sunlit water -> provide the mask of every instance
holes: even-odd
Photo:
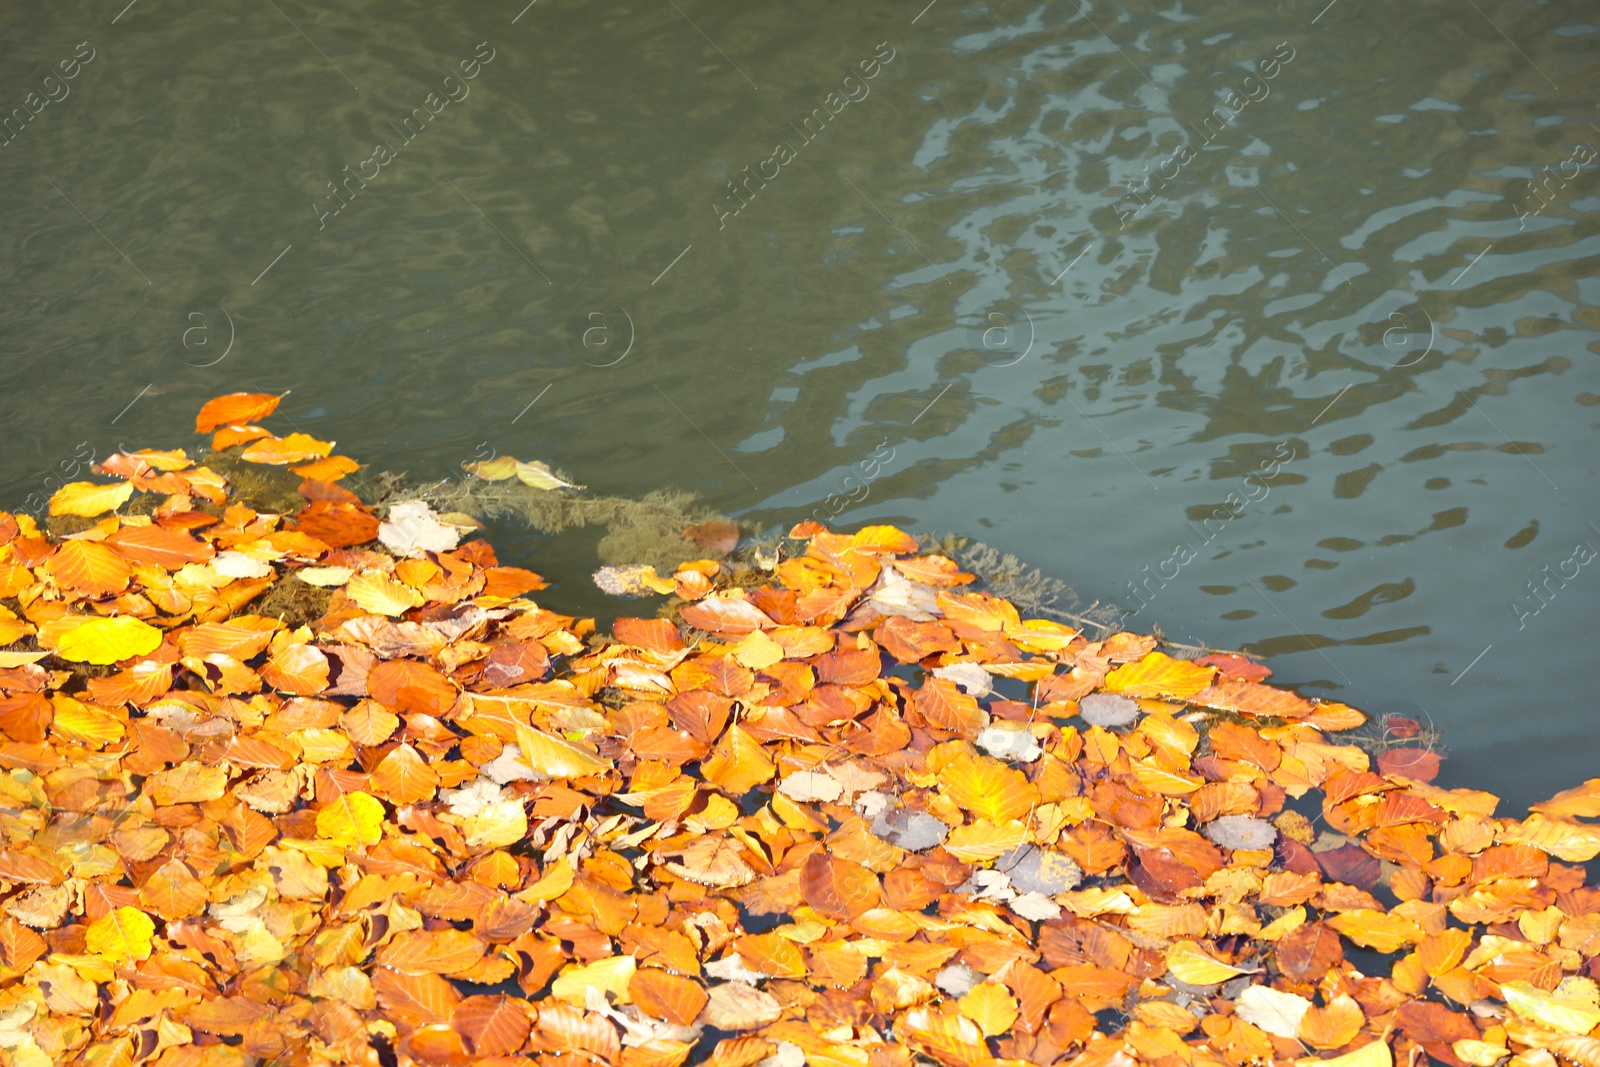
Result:
[[[341,453],[430,480],[493,452],[545,460],[605,494],[683,488],[756,527],[823,517],[972,535],[1177,638],[1268,653],[1279,678],[1371,710],[1419,710],[1446,734],[1445,783],[1494,789],[1516,807],[1600,772],[1592,692],[1600,513],[1593,459],[1597,374],[1595,21],[1577,3],[1152,5],[878,2],[865,5],[526,1],[473,5],[271,2],[183,7],[161,0],[0,8],[0,103],[11,117],[0,152],[4,502],[37,507],[58,472],[119,447],[183,445],[194,410],[217,392],[292,390],[273,426],[338,439]],[[586,583],[593,552],[503,528],[503,553],[559,579],[551,601],[613,613]]]

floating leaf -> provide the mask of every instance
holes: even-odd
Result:
[[[133,572],[128,562],[114,550],[102,544],[84,541],[70,541],[59,548],[44,564],[43,568],[59,586],[82,597],[98,598],[121,592],[128,584]]]
[[[1003,854],[996,859],[994,869],[1007,875],[1011,886],[1022,894],[1035,893],[1051,896],[1076,888],[1083,880],[1083,871],[1071,858],[1061,853],[1045,850],[1030,844]]]
[[[988,757],[961,756],[946,767],[941,777],[941,790],[963,809],[993,822],[1000,823],[1025,816],[1038,801],[1038,791],[1022,773]]]
[[[912,852],[922,852],[941,844],[949,834],[950,827],[936,817],[925,812],[909,812],[897,807],[879,814],[871,824],[871,832],[891,844]]]
[[[1298,1037],[1314,1048],[1331,1049],[1343,1047],[1355,1038],[1365,1024],[1366,1018],[1359,1005],[1350,995],[1339,995],[1330,1000],[1325,1006],[1311,1006],[1302,1015]]]
[[[64,485],[53,494],[49,501],[49,514],[53,516],[69,515],[93,517],[118,509],[129,499],[135,488],[131,482],[111,483],[72,482]]]
[[[137,619],[124,616],[76,619],[69,628],[56,631],[54,653],[62,659],[99,665],[105,665],[153,652],[161,643],[161,631]]]
[[[1189,661],[1174,659],[1160,652],[1150,652],[1141,659],[1117,668],[1106,675],[1105,686],[1108,691],[1131,697],[1166,697],[1184,699],[1195,696],[1210,684],[1214,672],[1213,668],[1199,666]]]
[[[379,541],[396,554],[406,557],[421,557],[430,552],[445,552],[455,549],[459,542],[459,533],[454,527],[444,524],[427,504],[421,501],[402,501],[389,506],[388,519],[379,525],[377,534]]]
[[[1393,1057],[1387,1041],[1380,1038],[1350,1053],[1325,1059],[1310,1057],[1295,1060],[1296,1067],[1393,1067]]]
[[[109,911],[89,926],[84,933],[86,950],[113,963],[122,963],[149,958],[152,952],[155,924],[142,910],[129,906],[122,906]]]
[[[1258,817],[1234,814],[1222,816],[1204,825],[1200,830],[1209,840],[1225,848],[1250,850],[1271,849],[1277,837],[1277,830],[1271,823]]]
[[[381,802],[369,794],[359,791],[340,794],[324,804],[316,815],[316,829],[319,836],[340,845],[375,844],[381,839],[385,811]]]
[[[1500,992],[1509,1007],[1519,1015],[1538,1022],[1553,1029],[1572,1034],[1587,1034],[1600,1024],[1600,1007],[1593,996],[1562,995],[1560,991],[1552,992],[1543,990],[1524,980],[1501,982]]]
[[[423,603],[424,599],[421,593],[377,571],[365,571],[349,579],[345,584],[345,591],[362,609],[379,615],[398,616]]]
[[[1242,969],[1222,962],[1203,950],[1194,940],[1181,940],[1166,952],[1167,970],[1178,980],[1194,986],[1206,986],[1218,984],[1246,972]]]
[[[1116,728],[1129,725],[1136,721],[1140,713],[1138,704],[1129,697],[1114,693],[1096,693],[1083,697],[1079,702],[1079,714],[1088,724],[1105,728]]]
[[[1305,997],[1264,986],[1252,985],[1243,990],[1235,1000],[1235,1012],[1241,1018],[1272,1035],[1288,1039],[1296,1039],[1300,1032],[1303,1018],[1312,1005]]]
[[[761,745],[744,729],[736,725],[729,728],[715,747],[710,758],[702,763],[701,770],[706,780],[734,795],[740,795],[775,776],[776,766]]]
[[[984,982],[975,986],[958,1000],[961,1014],[974,1021],[986,1037],[995,1037],[1009,1032],[1018,1016],[1018,1002],[1005,987],[995,982]]]
[[[240,459],[250,462],[278,466],[326,457],[334,446],[334,442],[320,441],[303,433],[295,432],[283,438],[268,437],[253,443],[240,454]]]
[[[202,407],[196,419],[195,430],[199,433],[209,433],[223,425],[242,425],[258,421],[275,411],[282,397],[267,394],[235,393],[213,398]]]

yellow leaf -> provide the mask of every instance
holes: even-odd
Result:
[[[962,755],[945,767],[940,777],[941,790],[963,809],[995,823],[1002,823],[1025,816],[1038,801],[1038,789],[1020,772],[991,757]]]
[[[1040,619],[1028,619],[1021,622],[1020,626],[1005,628],[1006,638],[1023,650],[1041,653],[1057,652],[1067,647],[1079,634],[1078,630],[1053,621]]]
[[[1420,927],[1407,918],[1371,909],[1352,909],[1329,918],[1326,924],[1357,944],[1384,953],[1396,952],[1402,945],[1419,941],[1425,936]]]
[[[345,586],[345,591],[363,610],[376,614],[388,616],[400,616],[406,611],[423,603],[423,597],[419,592],[377,571],[366,571],[349,579]]]
[[[1000,855],[1023,844],[1028,835],[1027,825],[1018,819],[997,825],[985,819],[979,819],[973,823],[955,828],[942,844],[946,851],[966,863],[973,863],[996,859]]]
[[[1558,858],[1571,863],[1584,863],[1600,855],[1600,827],[1565,819],[1551,818],[1541,814],[1534,814],[1521,823],[1514,823],[1504,827],[1499,835],[1500,842],[1509,844],[1520,843],[1530,844]]]
[[[89,926],[85,934],[85,944],[88,952],[115,963],[147,959],[151,954],[153,949],[152,938],[156,924],[142,911],[129,905],[112,910]]]
[[[515,729],[522,761],[539,774],[556,778],[573,778],[600,773],[612,766],[611,762],[598,756],[579,744],[520,725]]]
[[[1169,972],[1180,981],[1197,986],[1214,985],[1246,972],[1242,969],[1221,962],[1204,951],[1194,940],[1181,940],[1168,950],[1166,960]]]
[[[1509,1007],[1519,1015],[1536,1021],[1546,1026],[1572,1034],[1586,1034],[1600,1024],[1600,1008],[1591,1000],[1541,990],[1526,981],[1519,980],[1502,983],[1500,987],[1501,993]]]
[[[1476,1067],[1493,1067],[1509,1054],[1509,1049],[1503,1044],[1493,1044],[1485,1041],[1473,1039],[1459,1039],[1452,1043],[1452,1050],[1459,1059]]]
[[[986,1037],[994,1037],[1008,1032],[1019,1014],[1017,1001],[1005,987],[995,982],[985,981],[975,986],[958,1000],[960,1013],[975,1022]]]
[[[329,456],[335,442],[320,441],[302,433],[297,432],[280,439],[270,437],[260,440],[241,453],[240,458],[248,462],[278,465],[317,460]]]
[[[55,654],[68,661],[105,665],[136,656],[147,655],[161,644],[162,631],[138,619],[126,616],[85,618],[65,631],[55,630]]]
[[[526,463],[518,462],[516,469],[516,477],[524,484],[534,489],[549,490],[567,488],[581,489],[585,487],[568,483],[555,476],[546,463],[537,461]]]
[[[1210,684],[1215,668],[1199,666],[1189,661],[1174,659],[1160,652],[1150,652],[1139,660],[1122,666],[1110,672],[1106,677],[1104,685],[1106,690],[1134,697],[1170,697],[1185,699],[1202,691]]]
[[[122,738],[125,731],[122,722],[103,709],[87,705],[63,694],[52,695],[54,710],[51,729],[65,739],[96,748],[101,748]]]
[[[1352,1052],[1328,1059],[1320,1059],[1313,1056],[1295,1060],[1296,1067],[1393,1067],[1393,1058],[1387,1042],[1379,1039]]]
[[[1189,777],[1160,768],[1145,760],[1132,761],[1132,778],[1139,792],[1147,795],[1182,796],[1198,791],[1204,783],[1202,779]]]
[[[546,866],[540,879],[519,894],[519,898],[546,901],[559,897],[570,889],[574,881],[575,871],[569,858],[562,857],[553,863]]]
[[[488,803],[478,812],[465,818],[463,824],[467,842],[472,848],[494,848],[508,846],[522,839],[528,832],[526,812],[521,801],[513,797]]]
[[[385,810],[382,802],[365,792],[353,791],[338,796],[323,807],[317,814],[316,825],[318,835],[339,844],[348,846],[358,843],[373,845],[381,839]]]
[[[754,630],[729,649],[730,656],[737,662],[748,669],[760,671],[784,659],[785,651],[779,643],[761,630]]]
[[[141,449],[129,454],[135,459],[157,470],[167,472],[185,470],[195,465],[183,449],[164,451]]]
[[[588,990],[594,988],[606,993],[615,994],[616,1003],[629,1003],[629,984],[636,970],[636,962],[632,954],[605,958],[586,966],[573,967],[558,975],[551,986],[551,996],[580,1006],[585,1004]]]
[[[53,494],[49,502],[49,512],[51,516],[69,515],[92,517],[117,509],[128,500],[135,488],[130,482],[103,484],[83,481],[65,484]]]
[[[331,482],[340,480],[344,475],[355,472],[359,466],[354,460],[344,456],[330,456],[301,466],[290,468],[293,472],[311,479]]]
[[[711,756],[701,763],[701,772],[706,780],[732,794],[741,796],[757,785],[767,781],[775,775],[776,767],[758,742],[744,729],[736,725],[730,727],[716,746]]]
[[[500,456],[493,459],[463,465],[466,470],[485,480],[492,481],[500,481],[510,479],[516,475],[519,463],[512,456]]]

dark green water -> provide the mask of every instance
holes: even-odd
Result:
[[[427,479],[495,450],[560,466],[599,493],[686,489],[753,524],[794,523],[814,513],[980,537],[1181,638],[1268,652],[1280,678],[1370,710],[1420,710],[1446,734],[1445,783],[1494,789],[1513,809],[1600,772],[1592,678],[1600,565],[1600,506],[1593,461],[1600,390],[1596,19],[1579,3],[1272,3],[1232,6],[993,3],[746,4],[677,0],[602,5],[560,0],[463,5],[252,0],[232,6],[77,1],[0,8],[0,106],[14,116],[0,158],[1,501],[20,508],[64,462],[127,447],[182,445],[198,404],[221,391],[292,391],[272,425],[338,439],[341,453]],[[595,605],[585,554],[503,530],[504,553],[563,581],[551,602]]]

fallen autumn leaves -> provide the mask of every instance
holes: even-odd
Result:
[[[1599,852],[1600,778],[1558,796],[1524,820],[1495,817],[1492,794],[1436,788],[1424,753],[1379,762],[1329,736],[1363,723],[1360,711],[1264,685],[1265,669],[1233,656],[1175,660],[1130,632],[1095,641],[969,587],[972,577],[888,526],[840,535],[803,523],[771,570],[708,560],[640,580],[679,597],[678,619],[618,619],[609,639],[522,596],[544,584],[415,504],[378,516],[336,483],[356,465],[303,433],[278,439],[259,427],[276,398],[238,394],[208,403],[196,427],[246,462],[293,466],[306,504],[293,515],[259,514],[181,452],[119,453],[102,466],[120,482],[65,486],[50,512],[81,519],[77,534],[45,537],[28,517],[0,517],[0,746],[0,1060],[15,1065],[480,1064],[754,1065],[1243,1064],[1295,1061],[1373,1067],[1430,1056],[1445,1064],[1600,1065],[1600,895],[1576,865]],[[300,627],[247,610],[285,582],[332,590],[321,618]]]

